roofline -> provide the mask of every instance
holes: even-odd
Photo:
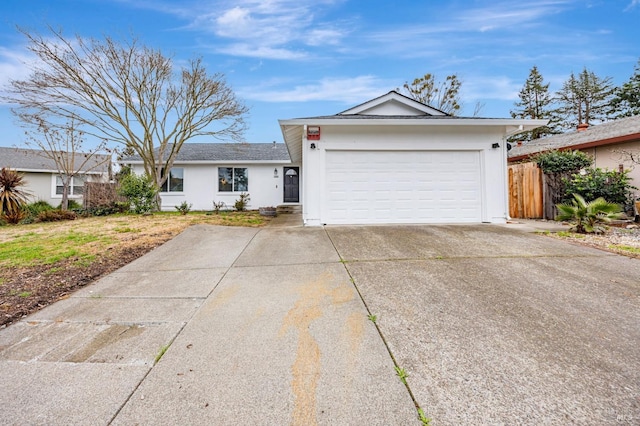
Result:
[[[640,140],[640,133],[633,133],[625,135],[578,144],[554,148],[546,148],[539,151],[533,152],[512,157],[508,157],[508,162],[520,161],[536,154],[555,150],[564,151],[585,149],[633,141]]]
[[[58,174],[62,173],[58,170],[48,169],[38,169],[18,168],[8,166],[9,169],[24,173],[47,173]],[[94,174],[99,175],[104,174],[108,174],[109,172],[108,170],[102,171],[98,171],[94,170],[88,171],[78,170],[73,172],[76,174]]]
[[[458,118],[451,116],[448,118],[421,118],[424,116],[415,116],[418,118],[369,118],[365,119],[359,118],[347,118],[347,116],[340,116],[343,118],[314,118],[290,119],[278,120],[281,126],[310,125],[342,125],[346,124],[357,125],[385,125],[440,126],[519,126],[523,126],[518,131],[526,131],[528,126],[533,128],[546,125],[549,121],[545,119],[520,119],[498,118]]]
[[[177,160],[173,162],[173,165],[209,165],[216,164],[220,165],[229,164],[262,164],[266,165],[271,164],[289,164],[293,163],[289,160],[249,160],[245,161],[235,160],[228,161],[218,160]],[[132,165],[141,165],[145,163],[140,160],[133,160],[131,161],[122,161],[122,163]]]
[[[440,116],[451,116],[451,115],[441,110],[419,101],[401,93],[393,89],[392,91],[367,101],[343,111],[336,115],[356,115],[363,111],[381,104],[385,102],[384,98],[396,95],[413,104],[412,107],[421,111],[426,114]],[[402,102],[406,105],[409,106],[406,102]],[[436,115],[432,113],[436,111]]]
[[[421,125],[444,126],[458,125],[473,126],[479,125],[504,126],[534,125],[539,126],[543,126],[549,122],[549,120],[536,120],[505,118],[458,118],[454,116],[423,116],[418,116],[414,119],[400,118],[345,118],[349,116],[339,116],[342,118],[316,118],[312,117],[306,118],[294,118],[277,121],[283,126],[314,124],[326,124],[331,125],[336,124],[373,125],[382,125],[397,124],[410,126]]]

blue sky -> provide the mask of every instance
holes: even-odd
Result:
[[[313,0],[175,0],[3,0],[0,4],[0,86],[5,86],[8,80],[26,77],[23,62],[29,60],[22,35],[15,30],[16,25],[41,33],[47,24],[63,30],[65,34],[98,37],[107,35],[124,40],[133,34],[146,44],[174,57],[177,63],[195,57],[202,57],[209,71],[223,73],[231,87],[250,109],[245,139],[249,142],[283,141],[277,121],[283,119],[333,114],[402,86],[406,82],[430,72],[442,79],[455,72],[462,80],[463,115],[471,115],[477,102],[485,104],[480,116],[507,117],[532,66],[536,65],[553,91],[557,90],[572,71],[577,73],[585,66],[602,77],[610,76],[617,86],[630,77],[640,56],[640,0],[457,0],[447,1],[407,0],[383,1]],[[22,145],[22,131],[15,123],[7,105],[0,105],[0,146]]]

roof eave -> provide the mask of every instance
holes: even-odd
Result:
[[[531,120],[480,118],[438,118],[434,119],[424,118],[418,119],[396,118],[370,118],[366,119],[346,118],[312,118],[279,120],[281,128],[285,126],[322,125],[354,125],[358,126],[371,125],[393,125],[418,126],[508,126],[509,130],[513,131],[513,134],[543,126],[547,124],[549,120]]]
[[[542,149],[528,153],[507,158],[509,162],[514,162],[521,161],[535,154],[555,150],[563,151],[570,150],[578,150],[598,147],[627,142],[640,141],[640,133],[633,133],[627,135],[619,136],[595,141],[585,142],[577,144],[553,147],[545,147]]]

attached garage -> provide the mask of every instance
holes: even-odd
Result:
[[[478,151],[327,151],[325,164],[326,174],[325,215],[327,223],[338,224],[405,223],[427,222],[436,223],[463,222],[481,222],[481,184],[480,156]]]
[[[545,124],[544,120],[485,119],[453,117],[394,92],[390,93],[336,115],[279,121],[292,161],[300,161],[303,186],[301,197],[304,224],[309,225],[342,224],[447,223],[504,223],[508,217],[506,170],[506,134],[530,129]]]

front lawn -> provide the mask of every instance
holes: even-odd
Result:
[[[172,238],[192,224],[204,224],[260,227],[270,220],[259,215],[257,211],[243,212],[222,212],[216,215],[197,212],[182,215],[177,212],[161,212],[149,216],[135,215],[117,215],[102,217],[79,218],[73,221],[41,223],[12,226],[0,226],[0,325],[8,324],[53,302],[68,295],[75,290],[125,265]]]

